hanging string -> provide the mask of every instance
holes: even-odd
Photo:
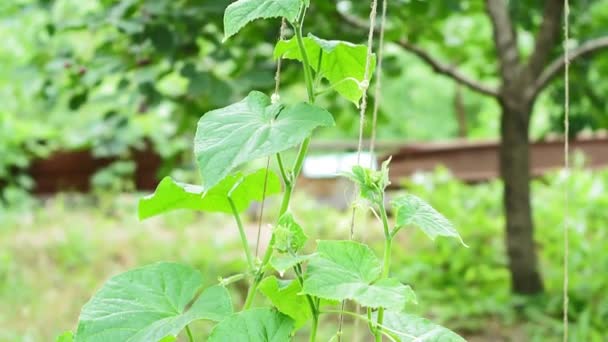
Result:
[[[263,217],[264,213],[265,201],[267,190],[268,178],[270,162],[270,157],[268,157],[266,163],[265,175],[263,187],[263,191],[258,223],[258,224],[255,253],[255,257],[258,258]],[[275,75],[275,85],[274,92],[272,96],[272,102],[278,102],[280,97],[279,93],[282,67],[282,58],[278,58]],[[287,26],[285,19],[283,19],[281,25],[279,35],[279,41],[284,39]]]
[[[371,67],[373,56],[373,45],[377,13],[377,0],[372,0],[369,18],[370,23],[367,44],[367,52],[364,77],[359,86],[362,92],[362,96],[360,104],[359,129],[357,155],[357,164],[361,165],[361,155],[363,148],[363,138],[367,105],[367,93],[369,86],[371,75]],[[339,319],[337,337],[339,342],[341,341],[343,326],[343,321],[344,317],[343,313],[345,308],[345,301],[342,301]],[[354,234],[356,210],[356,206],[353,206],[351,217],[349,239],[354,240]]]
[[[375,89],[374,104],[372,122],[372,128],[370,142],[370,161],[370,167],[373,167],[373,158],[375,151],[376,130],[379,107],[381,100],[382,72],[384,49],[384,41],[386,21],[387,11],[387,0],[383,0],[382,3],[381,24],[380,29],[378,50],[377,57],[377,64],[375,76],[375,83],[376,81]]]
[[[569,302],[568,290],[569,286],[569,199],[570,181],[569,138],[570,129],[569,124],[569,116],[570,112],[569,103],[570,99],[569,78],[569,67],[570,62],[569,49],[569,17],[570,11],[569,0],[564,0],[564,136],[564,157],[565,179],[564,210],[564,229],[563,233],[564,237],[563,282],[563,341],[567,342],[568,338],[569,318],[568,320]]]

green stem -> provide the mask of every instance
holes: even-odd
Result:
[[[291,184],[291,180],[288,176],[285,170],[285,168],[280,153],[277,153],[276,155],[277,161],[280,171],[280,173],[283,179],[286,186],[288,185],[286,184]]]
[[[189,342],[194,342],[194,338],[190,329],[189,326],[186,326],[186,331],[188,336]]]
[[[311,69],[307,53],[304,44],[302,34],[302,26],[306,11],[306,5],[303,4],[299,15],[297,21],[294,25],[296,37],[302,58],[303,63],[304,75],[309,103],[314,103],[315,98],[313,80],[311,73]],[[311,138],[309,137],[302,142],[291,174],[292,178],[289,183],[286,183],[286,188],[283,197],[281,207],[279,214],[279,218],[288,210],[294,186],[302,168],[305,157],[307,153]],[[272,257],[274,249],[271,241],[266,250],[261,265],[254,279],[252,286],[249,288],[244,307],[244,310],[250,309],[258,287],[264,276],[266,267]]]
[[[235,204],[230,195],[229,194],[228,200],[232,209],[233,216],[234,216],[238,227],[241,241],[246,255],[249,271],[251,273],[255,272],[255,267],[252,255],[249,246],[248,240],[238,211]]]
[[[384,196],[379,204],[385,239],[384,249],[383,264],[381,279],[384,279],[388,277],[390,273],[391,254],[392,242],[393,237],[390,231],[386,209],[384,203]],[[384,308],[379,308],[377,318],[377,322],[375,332],[375,342],[382,342],[382,327],[384,316]]]

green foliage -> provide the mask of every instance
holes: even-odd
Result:
[[[111,278],[89,302],[82,309],[75,341],[158,341],[169,335],[175,336],[191,322],[202,319],[220,321],[232,313],[232,305],[227,289],[218,286],[208,288],[198,295],[202,285],[202,275],[191,267],[173,263],[159,263],[130,271]]]
[[[279,342],[288,341],[297,329],[311,321],[310,341],[316,341],[322,302],[351,300],[369,309],[365,318],[376,341],[382,341],[382,334],[388,334],[383,325],[384,308],[400,312],[410,303],[416,303],[416,296],[411,288],[390,277],[391,244],[395,234],[389,234],[384,192],[389,183],[387,161],[377,173],[357,166],[349,177],[359,184],[362,196],[370,200],[380,214],[385,234],[384,257],[382,263],[369,246],[353,241],[319,241],[316,254],[298,256],[308,238],[290,211],[291,196],[306,156],[312,133],[316,128],[334,126],[334,119],[329,112],[314,104],[316,82],[312,79],[311,68],[316,72],[316,78],[325,77],[338,92],[357,104],[367,85],[360,85],[367,62],[374,64],[373,56],[367,56],[367,47],[344,42],[326,41],[310,35],[304,43],[301,28],[310,3],[306,0],[240,0],[227,7],[224,18],[226,39],[257,18],[283,17],[295,26],[295,38],[285,43],[286,51],[277,46],[277,54],[302,61],[309,103],[285,105],[261,92],[253,91],[240,102],[207,112],[199,121],[194,142],[194,152],[203,185],[184,184],[165,177],[154,194],[139,202],[139,215],[141,219],[177,209],[228,212],[234,215],[247,261],[247,272],[220,279],[220,284],[203,289],[201,272],[180,264],[160,263],[129,271],[110,279],[82,310],[76,335],[76,341],[172,341],[186,327],[189,340],[194,339],[187,325],[198,320],[218,321],[210,333],[208,341],[260,341]],[[281,191],[277,177],[261,170],[246,177],[235,169],[255,159],[275,156],[285,185],[277,222],[269,244],[259,262],[254,261],[240,213],[253,201]],[[250,283],[242,310],[232,315],[231,299],[225,286],[247,277]],[[159,50],[168,50],[173,44],[172,35],[163,28],[152,26],[152,44]],[[421,215],[411,206],[405,205],[406,216],[402,219],[427,226],[428,210]],[[297,278],[279,281],[276,277],[264,277],[268,269],[275,268],[282,274],[290,266]],[[293,167],[286,169],[280,153],[300,145]],[[274,307],[251,308],[258,290],[268,298]],[[288,258],[274,259],[275,251],[287,254]],[[378,309],[378,318],[371,319],[371,309]],[[293,53],[295,39],[299,55]]]
[[[280,217],[277,225],[273,231],[272,246],[278,251],[284,253],[294,254],[303,248],[308,238],[305,234],[302,228],[294,219],[291,213],[285,213]]]
[[[270,98],[261,92],[253,91],[243,100],[233,105],[207,113],[199,120],[196,136],[194,142],[194,150],[205,189],[209,189],[223,179],[235,168],[249,161],[284,151],[302,142],[315,128],[325,126],[333,126],[334,122],[330,113],[320,108],[310,104],[302,103],[292,106],[284,106],[280,104],[272,104]]]
[[[375,308],[381,307],[402,310],[407,303],[416,302],[415,295],[409,286],[405,286],[395,279],[379,279],[382,271],[382,264],[371,249],[365,245],[351,241],[318,241],[318,255],[310,260],[305,276],[302,292],[311,295],[325,299],[336,300],[343,300],[350,299],[364,306]]]
[[[385,314],[384,323],[386,327],[390,328],[392,333],[397,337],[399,342],[413,342],[417,341],[440,342],[463,342],[467,341],[450,330],[433,323],[427,319],[410,314],[387,311]]]
[[[213,342],[233,341],[254,342],[281,342],[288,341],[294,326],[294,321],[290,318],[274,310],[267,308],[256,308],[238,313],[224,320],[215,327],[211,333],[208,341]]]
[[[312,314],[308,308],[306,298],[305,296],[300,295],[302,288],[297,280],[280,280],[273,276],[269,276],[262,281],[259,286],[259,290],[264,294],[277,309],[277,310],[293,319],[295,324],[294,328],[298,329],[302,327],[312,318]]]
[[[328,80],[331,86],[341,95],[358,106],[358,104],[363,94],[363,88],[361,85],[365,78],[365,74],[367,54],[367,47],[364,45],[358,45],[342,41],[335,41],[325,40],[310,34],[303,40],[305,49],[308,56],[310,65],[318,75]],[[275,58],[295,59],[302,62],[302,55],[295,37],[289,40],[281,41],[276,45],[274,53]],[[375,67],[375,56],[373,56],[369,70],[369,75],[373,74]]]
[[[224,16],[224,39],[228,39],[249,23],[257,19],[268,18],[283,17],[290,22],[294,22],[299,14],[303,0],[238,0],[227,7]]]
[[[436,210],[420,198],[410,194],[407,194],[396,198],[391,202],[396,214],[396,229],[400,229],[409,226],[417,226],[423,231],[433,240],[438,236],[452,237],[460,240],[462,244],[466,246],[459,234],[450,222]]]
[[[263,185],[266,179],[266,170],[259,170],[246,176],[239,172],[229,176],[207,191],[200,186],[178,182],[169,177],[165,177],[159,184],[154,194],[142,198],[139,202],[138,211],[140,219],[144,219],[178,209],[186,209],[200,211],[232,213],[232,208],[228,199],[230,195],[238,212],[243,212],[248,208],[252,201],[261,201],[264,195],[263,190]],[[268,170],[266,197],[280,193],[281,189],[280,181],[274,172]]]

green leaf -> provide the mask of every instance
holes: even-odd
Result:
[[[465,247],[466,245],[452,224],[441,214],[423,200],[411,194],[407,194],[396,198],[392,201],[393,210],[396,212],[396,229],[408,226],[418,226],[427,236],[433,240],[438,236],[443,236],[457,238]]]
[[[262,169],[246,176],[239,172],[227,177],[205,193],[204,189],[199,186],[177,182],[169,177],[165,177],[158,186],[155,193],[139,200],[138,213],[141,220],[167,212],[180,209],[185,209],[201,211],[232,213],[232,209],[228,200],[228,194],[234,188],[232,198],[239,213],[245,211],[253,201],[263,201],[263,191],[266,174],[266,169]],[[268,171],[268,178],[266,196],[270,196],[280,193],[281,187],[279,178],[273,171]]]
[[[382,266],[379,260],[368,246],[352,241],[318,241],[318,255],[310,260],[304,278],[303,293],[330,300],[343,300],[348,299],[353,300],[365,306],[374,308],[381,307],[398,310],[402,310],[407,303],[415,302],[415,297],[410,287],[399,283],[396,279],[390,278],[375,282],[381,274]]]
[[[384,315],[383,325],[395,332],[393,336],[397,338],[401,342],[416,342],[420,341],[429,342],[465,342],[466,340],[455,333],[424,318],[412,314],[400,313],[390,311],[386,311]],[[378,315],[374,312],[374,321]]]
[[[342,174],[358,185],[361,197],[364,198],[377,205],[381,204],[384,198],[384,190],[390,185],[388,164],[390,163],[390,158],[382,163],[381,170],[375,171],[369,168],[365,168],[357,165],[353,167],[352,172]]]
[[[290,22],[294,22],[298,16],[302,1],[300,0],[238,0],[229,5],[225,10],[224,19],[224,41],[235,34],[252,21],[259,19],[283,17]]]
[[[305,49],[309,58],[309,62],[312,68],[318,73],[320,72],[324,78],[328,80],[331,86],[341,95],[358,106],[363,92],[359,84],[364,80],[367,55],[367,47],[364,45],[358,45],[343,41],[329,40],[325,40],[310,34],[304,40]],[[279,41],[275,48],[274,55],[276,59],[280,58],[293,59],[302,61],[302,57],[295,37],[288,40],[283,40]],[[373,55],[371,63],[369,76],[373,75],[377,58]]]
[[[289,337],[294,328],[294,321],[289,317],[281,313],[269,308],[255,308],[232,315],[215,326],[209,337],[208,342],[224,342],[228,341],[249,342],[282,342],[289,341]]]
[[[73,332],[69,331],[64,332],[64,333],[57,337],[56,342],[72,342],[73,340]]]
[[[302,103],[286,107],[279,104],[271,104],[270,98],[261,92],[253,91],[244,100],[232,105],[206,113],[199,121],[195,139],[195,154],[205,189],[210,189],[219,182],[235,168],[249,161],[286,150],[300,143],[311,134],[314,129],[321,126],[334,126],[333,116],[325,110],[310,104]]]
[[[280,280],[273,276],[269,276],[262,281],[259,286],[259,290],[265,295],[278,310],[294,319],[295,325],[295,329],[302,327],[312,316],[310,309],[305,296],[299,294],[302,288],[297,280]]]
[[[186,325],[194,321],[203,319],[215,321],[220,321],[232,313],[232,306],[229,294],[225,288],[218,286],[211,287],[205,290],[197,297],[202,288],[202,276],[200,272],[188,266],[174,263],[158,263],[129,271],[111,278],[91,299],[82,309],[75,341],[91,342],[120,341],[140,342],[158,341],[168,336],[177,336]]]
[[[294,255],[296,256],[288,255],[278,255],[274,254],[270,261],[270,266],[280,274],[283,274],[286,270],[290,269],[298,264],[305,262],[316,256],[316,254],[302,255]]]
[[[308,238],[299,224],[294,219],[291,213],[287,212],[281,216],[276,227],[273,231],[272,242],[273,247],[280,252],[285,253],[296,253],[302,248],[303,248]]]

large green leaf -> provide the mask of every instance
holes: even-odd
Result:
[[[464,245],[466,245],[450,221],[423,200],[411,194],[407,194],[396,198],[392,201],[393,208],[396,213],[396,229],[408,226],[417,226],[428,236],[433,240],[438,236],[443,236],[457,238]]]
[[[466,340],[450,330],[434,323],[424,318],[411,314],[386,311],[384,315],[383,325],[390,329],[393,336],[397,338],[401,342],[465,342]]]
[[[305,296],[299,294],[302,288],[297,280],[280,280],[273,276],[269,276],[262,281],[258,288],[271,302],[278,310],[294,319],[295,323],[295,329],[302,327],[311,317],[310,309]]]
[[[305,262],[312,258],[317,254],[301,255],[288,255],[290,254],[280,255],[274,254],[271,259],[269,265],[280,274],[283,274],[286,270],[290,269],[298,264]]]
[[[266,170],[262,169],[246,176],[239,172],[225,178],[207,192],[200,186],[177,182],[169,177],[165,177],[158,186],[155,193],[140,199],[138,209],[139,218],[144,219],[167,212],[179,209],[186,209],[202,211],[231,213],[232,209],[228,200],[228,194],[234,188],[232,199],[238,211],[243,212],[248,208],[252,201],[263,201],[263,193]],[[281,190],[280,180],[274,172],[268,170],[268,176],[266,196],[278,194]]]
[[[56,342],[72,342],[73,340],[73,333],[70,331],[66,331],[61,335],[57,337]]]
[[[289,341],[289,337],[294,328],[294,321],[289,317],[279,312],[269,308],[254,308],[231,316],[224,320],[214,327],[207,342],[282,342]]]
[[[336,300],[350,299],[368,307],[381,307],[398,310],[402,310],[407,303],[415,302],[415,296],[411,288],[392,278],[384,279],[377,281],[381,274],[382,266],[379,260],[368,246],[352,241],[318,241],[318,255],[310,260],[304,277],[304,284],[302,292],[325,299]]]
[[[232,105],[206,113],[199,121],[195,139],[195,154],[205,189],[210,189],[219,182],[235,168],[249,161],[283,151],[300,143],[311,134],[314,129],[320,126],[333,126],[334,122],[332,115],[325,110],[310,104],[302,103],[286,107],[279,104],[271,104],[270,98],[261,92],[253,91],[244,100]]]
[[[145,342],[159,341],[168,336],[176,336],[188,324],[194,321],[203,319],[215,321],[219,321],[232,314],[232,306],[229,294],[225,288],[217,286],[206,289],[197,297],[202,288],[202,276],[200,272],[188,266],[174,263],[158,263],[129,271],[111,278],[91,299],[83,308],[79,320],[75,341],[98,342],[114,341]]]
[[[235,34],[249,23],[257,19],[283,17],[292,23],[296,20],[303,0],[238,0],[229,5],[225,10],[224,19],[224,39],[227,39]]]
[[[305,49],[309,58],[309,63],[314,70],[321,73],[323,77],[327,79],[332,87],[340,94],[357,105],[363,93],[360,83],[364,80],[367,55],[367,47],[364,45],[358,45],[343,41],[329,40],[325,40],[310,34],[304,40]],[[277,43],[274,53],[275,58],[280,58],[293,59],[302,61],[302,57],[295,37],[288,40],[282,40]],[[376,59],[374,54],[371,61],[370,70],[370,78],[374,71]]]

